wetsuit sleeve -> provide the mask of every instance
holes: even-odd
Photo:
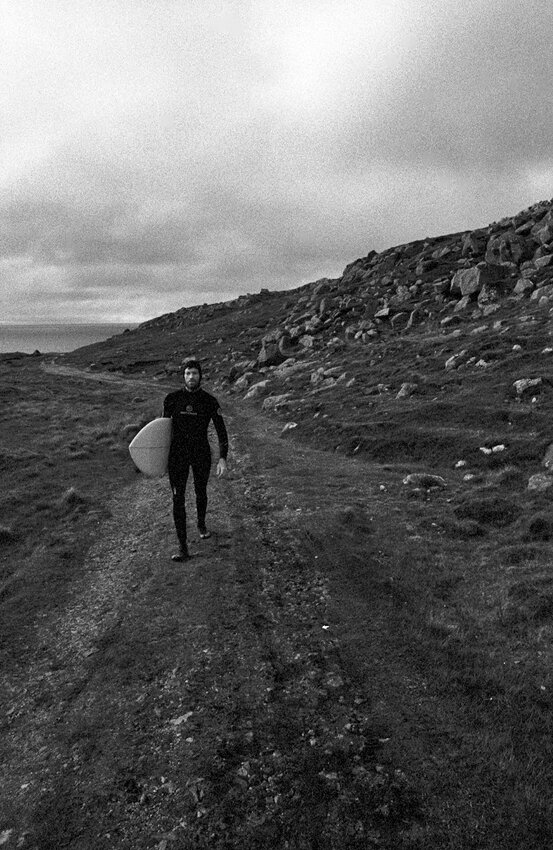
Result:
[[[219,444],[219,450],[221,459],[226,459],[228,454],[228,433],[223,418],[221,410],[216,399],[214,399],[214,404],[211,418],[217,433]]]

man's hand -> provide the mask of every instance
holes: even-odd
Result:
[[[227,468],[227,463],[225,459],[222,458],[218,461],[216,474],[218,478],[224,477],[226,475],[228,467]]]

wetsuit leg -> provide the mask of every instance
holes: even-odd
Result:
[[[190,465],[188,462],[175,468],[169,470],[169,478],[173,496],[173,516],[177,537],[181,546],[185,547],[187,542],[187,527],[186,518],[185,495]]]
[[[196,498],[197,516],[197,523],[199,528],[205,528],[207,505],[207,485],[211,469],[211,452],[205,452],[198,456],[192,461],[192,465]]]

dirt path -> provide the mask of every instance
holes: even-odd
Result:
[[[170,561],[174,541],[167,481],[138,480],[115,496],[66,605],[37,624],[40,648],[31,664],[4,681],[10,705],[1,792],[8,808],[0,824],[0,846],[38,850],[128,848],[388,847],[423,847],[425,828],[417,823],[420,801],[437,792],[441,760],[450,750],[448,736],[463,721],[412,667],[401,637],[393,633],[394,592],[381,592],[390,582],[390,565],[376,533],[379,513],[397,511],[399,541],[401,508],[382,488],[379,470],[280,440],[278,427],[244,411],[229,412],[233,465],[229,480],[210,483],[209,521],[216,533],[210,541],[192,540],[193,559],[182,565]]]

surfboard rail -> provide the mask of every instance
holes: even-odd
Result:
[[[168,417],[161,417],[153,420],[145,425],[134,438],[129,445],[129,453],[134,463],[142,473],[150,477],[158,477],[166,474],[172,433],[172,420]]]

